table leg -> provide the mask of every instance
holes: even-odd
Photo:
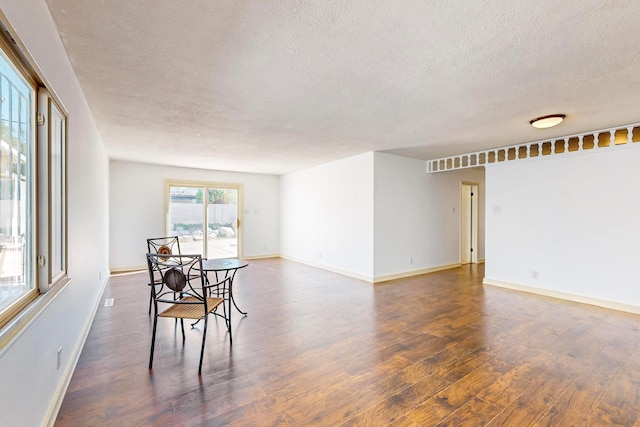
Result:
[[[226,302],[226,307],[224,308],[225,312],[225,318],[229,332],[231,338],[231,304],[232,286],[232,282],[233,281],[229,280],[229,288],[228,292],[229,294],[228,298],[223,294],[225,294],[224,290],[222,296]],[[218,274],[218,271],[214,271],[216,282],[220,281]],[[225,271],[225,279],[227,278],[227,274]]]
[[[232,273],[231,272],[230,283],[230,299],[237,311],[245,316],[247,315],[247,312],[243,312],[237,305],[233,296],[233,283],[237,269],[234,269]],[[225,277],[227,277],[227,275],[225,272]]]

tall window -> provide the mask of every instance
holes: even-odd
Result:
[[[13,44],[0,35],[0,328],[8,323],[41,293],[47,292],[52,285],[66,281],[67,264],[66,237],[66,113],[45,88],[39,86],[37,76],[21,58]]]
[[[0,50],[0,235],[0,313],[12,312],[12,306],[18,306],[36,294],[34,254],[35,204],[35,176],[34,151],[35,143],[33,118],[35,117],[35,88],[22,75],[4,52]]]

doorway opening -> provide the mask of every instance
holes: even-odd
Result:
[[[475,183],[461,182],[460,234],[460,260],[461,264],[478,263],[478,184]]]

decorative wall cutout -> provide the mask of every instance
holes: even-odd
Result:
[[[431,160],[427,161],[427,172],[432,173],[475,167],[498,162],[512,161],[543,156],[565,155],[566,154],[592,150],[609,149],[636,144],[640,147],[640,124],[632,125],[587,133],[567,136],[566,137],[521,144]]]

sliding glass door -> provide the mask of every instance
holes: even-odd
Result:
[[[208,258],[216,258],[239,257],[238,244],[238,188],[207,188],[207,214],[208,234],[206,241],[206,252]]]
[[[240,186],[231,184],[176,183],[168,182],[168,198],[167,235],[175,235],[179,237],[181,252],[185,254],[200,254],[206,258],[221,258],[240,257],[239,236],[239,212]]]

